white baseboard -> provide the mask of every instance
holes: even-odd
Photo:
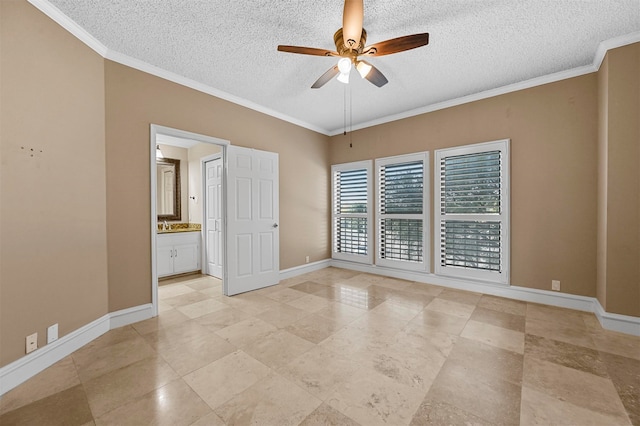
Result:
[[[110,329],[113,329],[148,319],[153,317],[153,304],[148,304],[136,306],[111,313],[110,314]]]
[[[610,330],[633,335],[640,336],[640,318],[632,316],[629,316],[606,312],[598,300],[594,299],[595,300],[594,304],[595,308],[594,312],[603,328]]]
[[[331,266],[331,259],[326,259],[324,260],[315,262],[294,267],[280,271],[280,280],[282,280],[290,278],[307,273],[319,270]]]
[[[5,366],[0,369],[0,395],[2,395],[75,351],[108,331],[109,331],[109,313],[47,345],[42,347],[19,359]]]
[[[332,259],[329,266],[413,281],[486,294],[513,299],[594,313],[604,329],[640,336],[640,318],[636,317],[609,313],[604,310],[597,298],[523,287],[500,285],[491,283],[477,282],[441,276],[433,274],[398,270],[365,264],[361,264]]]
[[[4,394],[82,347],[110,330],[147,319],[152,317],[152,304],[146,304],[107,314],[60,338],[5,366],[0,369],[0,396]]]
[[[462,290],[478,292],[513,299],[590,312],[595,314],[603,328],[640,337],[640,318],[606,312],[596,298],[514,286],[508,286],[468,281],[422,273],[396,270],[368,265],[328,259],[280,271],[280,278],[285,279],[331,266],[335,267],[448,287]],[[5,366],[0,369],[0,395],[4,394],[108,331],[152,317],[152,304],[145,304],[107,314],[47,345]]]

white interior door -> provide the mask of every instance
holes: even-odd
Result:
[[[227,146],[227,225],[227,274],[223,293],[229,296],[273,285],[279,283],[279,205],[278,154],[269,152],[232,146]]]
[[[205,163],[206,183],[206,228],[207,268],[207,274],[222,279],[222,181],[223,165],[221,157]]]

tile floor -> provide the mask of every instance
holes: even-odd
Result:
[[[220,282],[205,276],[181,278],[160,287],[160,316],[109,332],[0,398],[0,424],[121,425],[159,424],[166,425],[327,425],[528,424],[613,425],[640,424],[640,338],[602,330],[594,315],[333,268],[329,268],[284,281],[277,286],[229,298],[222,296]]]

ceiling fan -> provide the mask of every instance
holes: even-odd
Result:
[[[360,75],[378,87],[384,86],[389,80],[375,67],[365,60],[360,60],[359,56],[383,56],[408,50],[427,45],[429,41],[429,33],[415,34],[396,38],[377,43],[369,46],[365,46],[367,34],[363,26],[364,9],[362,0],[345,0],[343,15],[343,27],[336,31],[334,35],[334,42],[336,46],[336,51],[307,47],[283,45],[278,45],[278,51],[301,54],[320,56],[340,57],[339,62],[323,74],[311,87],[320,88],[337,75],[340,82],[348,83],[349,74],[353,64]]]

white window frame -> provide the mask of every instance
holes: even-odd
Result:
[[[332,258],[334,259],[360,263],[373,264],[373,258],[373,179],[372,172],[374,163],[370,160],[332,165],[331,170],[331,207],[332,233],[331,244]],[[345,171],[365,169],[367,176],[367,213],[337,213],[336,208],[336,196],[335,192],[336,186],[336,173]],[[338,230],[336,225],[337,221],[340,217],[360,218],[367,218],[367,254],[363,255],[337,252],[336,248],[337,234]]]
[[[397,269],[426,272],[429,272],[431,254],[429,241],[430,215],[429,190],[430,186],[429,169],[429,152],[421,152],[410,154],[375,159],[376,216],[376,238],[375,243],[376,265],[383,267],[388,267]],[[421,160],[423,164],[423,186],[422,201],[423,203],[422,214],[382,214],[380,179],[380,173],[383,166],[416,162]],[[413,262],[400,260],[380,258],[381,228],[381,221],[386,218],[393,219],[418,219],[423,221],[423,233],[422,237],[423,245],[423,262]]]
[[[439,275],[457,277],[485,281],[498,284],[509,285],[510,281],[510,139],[494,141],[458,147],[435,150],[434,163],[434,237],[433,245],[435,257],[435,274]],[[488,151],[501,151],[501,185],[500,214],[450,214],[442,215],[441,210],[441,160],[446,157],[480,153]],[[441,228],[441,221],[445,219],[445,215],[447,219],[475,221],[480,220],[501,221],[501,272],[481,270],[452,266],[442,266],[440,245],[443,235]]]

